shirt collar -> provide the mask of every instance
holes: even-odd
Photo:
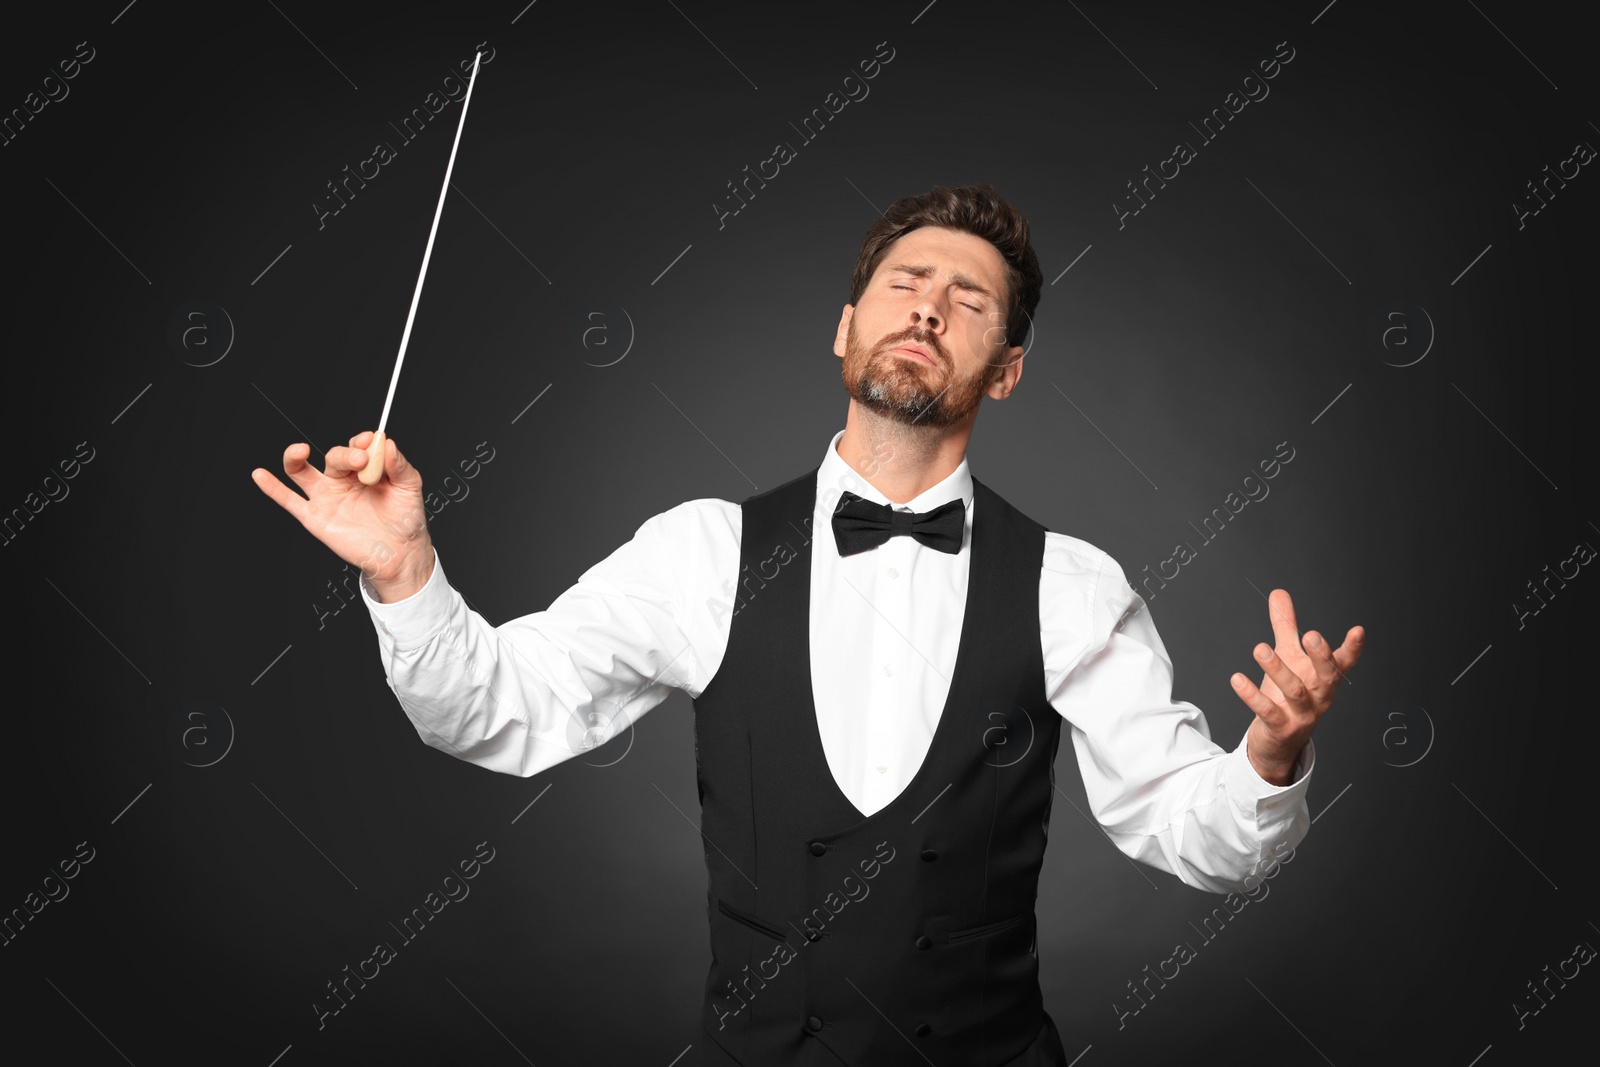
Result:
[[[973,484],[966,456],[950,475],[903,505],[893,504],[858,471],[854,470],[838,453],[838,444],[843,435],[842,429],[830,441],[817,475],[818,489],[818,513],[826,511],[830,516],[842,491],[849,491],[866,500],[900,509],[925,512],[953,500],[961,500],[969,512],[973,497]]]

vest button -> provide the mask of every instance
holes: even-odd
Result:
[[[808,941],[815,942],[819,941],[822,935],[817,931],[813,929],[806,929],[805,936]]]
[[[929,862],[937,861],[938,856],[937,850],[932,849],[926,849],[921,852],[921,860]]]
[[[926,1036],[931,1033],[931,1026],[925,1022],[918,1024],[914,1031],[917,1036]]]
[[[809,847],[811,854],[818,857],[822,856],[827,852],[827,847],[822,841],[812,841]]]
[[[807,1029],[813,1032],[820,1031],[823,1027],[823,1022],[818,1016],[809,1016],[806,1022]]]
[[[932,942],[926,935],[917,937],[915,944],[917,948],[925,950],[931,948]]]

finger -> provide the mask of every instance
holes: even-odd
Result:
[[[1269,596],[1269,610],[1277,644],[1281,649],[1300,651],[1300,637],[1292,599],[1287,591],[1282,589],[1274,589]]]
[[[1288,705],[1301,710],[1310,710],[1310,697],[1305,680],[1284,662],[1270,646],[1262,643],[1256,647],[1256,657],[1268,676],[1278,687]]]
[[[1340,678],[1340,672],[1324,639],[1320,633],[1315,630],[1304,633],[1302,643],[1313,666],[1316,679],[1323,683],[1334,683]]]
[[[1358,625],[1350,628],[1344,641],[1339,648],[1333,652],[1333,657],[1341,671],[1348,671],[1355,666],[1360,657],[1366,638],[1364,628]]]
[[[1286,725],[1287,716],[1282,707],[1268,697],[1244,674],[1236,672],[1230,680],[1235,692],[1250,709],[1270,727],[1280,728]]]
[[[311,449],[309,444],[300,442],[288,446],[283,455],[284,472],[303,490],[307,492],[319,482],[319,473],[307,463]]]
[[[341,479],[349,479],[354,472],[363,468],[368,461],[368,454],[364,449],[341,446],[333,446],[326,454],[324,475],[330,478]]]
[[[363,431],[350,439],[348,443],[350,447],[364,449],[368,447],[374,435],[372,431]]]
[[[409,464],[393,438],[387,438],[385,446],[385,467],[389,480],[399,486],[420,488],[422,479],[419,472]]]
[[[253,481],[263,492],[301,522],[304,523],[309,504],[305,499],[294,492],[268,471],[263,468],[256,468],[251,475]]]

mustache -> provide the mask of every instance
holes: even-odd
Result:
[[[948,365],[949,361],[934,335],[922,329],[914,327],[900,333],[884,339],[880,342],[877,351],[881,353],[907,343],[916,343],[926,348],[940,361],[941,365]]]

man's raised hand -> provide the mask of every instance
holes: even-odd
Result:
[[[1339,649],[1332,650],[1317,631],[1307,631],[1302,641],[1297,625],[1292,599],[1286,590],[1274,589],[1267,599],[1277,647],[1258,643],[1254,656],[1265,672],[1259,688],[1242,673],[1235,673],[1231,680],[1236,693],[1256,715],[1247,732],[1247,756],[1261,778],[1276,785],[1288,785],[1296,758],[1307,743],[1321,715],[1326,712],[1341,681],[1359,659],[1366,637],[1362,626],[1351,627]]]
[[[411,595],[425,583],[433,568],[433,552],[427,527],[420,473],[406,461],[392,438],[385,442],[385,476],[372,486],[363,485],[355,474],[370,461],[365,448],[372,444],[373,432],[365,431],[351,438],[348,447],[334,447],[325,455],[325,471],[318,471],[308,463],[310,446],[302,442],[289,445],[283,456],[284,472],[306,495],[302,497],[262,467],[251,471],[254,483],[344,561],[359,568],[384,602]]]

